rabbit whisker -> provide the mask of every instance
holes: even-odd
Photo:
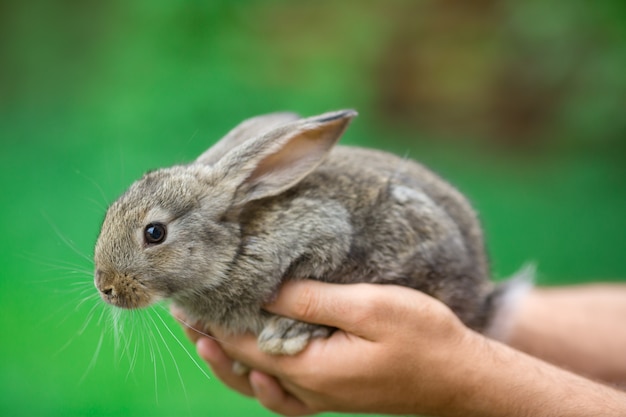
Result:
[[[163,370],[166,374],[166,369],[161,350],[155,338],[154,332],[149,331],[149,327],[146,319],[142,315],[142,319],[144,331],[142,333],[142,343],[144,346],[148,345],[150,357],[152,363],[154,384],[155,392],[155,400],[158,405],[159,400],[158,389],[158,377],[157,358],[156,353],[158,352],[160,359],[162,364]],[[167,382],[167,374],[165,379]],[[156,348],[154,347],[156,342]]]
[[[211,334],[201,330],[195,327],[181,318],[174,316],[172,316],[178,323],[187,328],[203,336],[215,341],[219,342],[220,344],[224,344],[236,350],[238,350],[237,346],[233,344],[223,340]]]
[[[52,356],[55,357],[59,355],[64,351],[75,341],[77,337],[81,336],[90,323],[93,318],[96,308],[99,306],[97,302],[89,311],[86,316],[83,324],[75,334],[71,337],[55,352],[54,352]],[[69,314],[59,322],[56,323],[59,325],[68,319]]]
[[[138,355],[138,348],[139,344],[135,341],[136,327],[135,318],[131,316],[130,327],[130,333],[126,339],[123,352],[125,352],[129,360],[129,364],[126,376],[127,381],[128,380],[136,367]],[[134,311],[130,311],[131,315],[135,317]]]
[[[153,327],[157,333],[160,339],[163,343],[165,347],[173,361],[178,378],[181,384],[182,390],[188,403],[189,400],[185,384],[177,362],[175,356],[170,348],[157,323],[151,315],[148,315],[148,317],[153,324]],[[159,315],[157,313],[157,318],[159,318],[163,324],[169,330]]]
[[[98,303],[95,303],[91,309],[90,309],[84,322],[82,326],[79,330],[77,334],[78,335],[82,335],[84,332],[88,327],[94,316],[97,309],[98,308],[102,306]],[[101,312],[101,316],[104,315],[104,311],[102,308]]]
[[[173,338],[195,365],[207,379],[211,379],[211,378],[197,361],[184,344],[180,341],[179,337],[175,335],[160,314],[156,314],[157,317],[165,327],[165,328]]]
[[[46,220],[59,239],[69,248],[77,255],[86,261],[92,264],[93,260],[91,258],[80,251],[74,242],[63,234],[55,223],[52,222],[52,221],[45,211],[42,210],[41,214]]]
[[[79,385],[83,383],[87,376],[93,369],[99,356],[103,342],[104,338],[104,333],[101,333],[95,350],[91,360],[85,371],[79,381]]]
[[[98,190],[103,201],[99,202],[96,200],[91,200],[95,203],[102,209],[106,210],[106,209],[110,204],[110,200],[107,196],[102,187],[94,178],[88,176],[76,168],[75,173],[90,183]],[[104,203],[104,207],[101,206],[102,202]]]

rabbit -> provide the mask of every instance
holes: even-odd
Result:
[[[145,307],[165,298],[171,300],[192,321],[217,325],[230,332],[252,332],[258,336],[258,347],[266,353],[293,355],[304,349],[312,337],[328,337],[334,329],[276,316],[263,310],[263,305],[274,298],[284,279],[308,278],[333,283],[370,283],[402,285],[422,291],[446,303],[468,327],[489,335],[498,324],[498,317],[507,307],[507,295],[514,291],[511,282],[497,285],[491,282],[481,227],[474,211],[464,196],[444,180],[416,162],[377,150],[335,145],[357,113],[350,109],[303,118],[291,113],[276,113],[247,119],[191,163],[148,172],[108,208],[95,248],[95,285],[104,301],[127,310]]]

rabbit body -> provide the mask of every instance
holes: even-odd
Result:
[[[481,228],[469,202],[452,186],[416,162],[379,151],[352,147],[333,146],[356,112],[342,111],[303,120],[289,114],[268,115],[245,123],[189,165],[163,169],[146,174],[109,208],[95,249],[95,283],[106,302],[125,308],[141,308],[161,298],[171,298],[192,320],[215,324],[233,332],[251,331],[258,335],[260,348],[269,353],[294,354],[303,349],[311,337],[324,337],[333,330],[273,315],[262,310],[262,304],[272,300],[284,279],[308,278],[337,283],[362,282],[403,285],[423,291],[446,303],[465,324],[479,331],[487,331],[498,309],[495,300],[502,290],[490,281]],[[162,242],[153,242],[155,230],[167,233]]]

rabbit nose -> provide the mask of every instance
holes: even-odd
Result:
[[[118,300],[118,293],[116,289],[113,285],[107,285],[98,288],[100,293],[101,298],[105,301],[110,304],[116,304]]]
[[[97,269],[95,279],[96,286],[103,296],[109,298],[116,295],[116,292],[114,286],[105,282],[105,274],[103,270]]]
[[[114,292],[114,288],[111,286],[107,287],[106,287],[100,290],[104,295],[109,296],[115,295]]]

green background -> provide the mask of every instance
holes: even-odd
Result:
[[[495,278],[509,276],[527,261],[537,263],[539,285],[622,280],[626,275],[626,7],[621,0],[592,3],[574,0],[522,1],[299,1],[27,1],[0,2],[0,164],[2,187],[0,258],[0,334],[0,416],[138,415],[227,416],[270,415],[253,401],[229,392],[216,378],[207,379],[184,351],[195,352],[164,309],[123,314],[121,335],[113,331],[111,311],[97,299],[92,283],[92,249],[107,205],[146,170],[191,160],[242,119],[262,113],[288,109],[308,116],[337,108],[356,108],[360,113],[342,142],[377,147],[420,160],[456,184],[474,203],[484,223]]]

